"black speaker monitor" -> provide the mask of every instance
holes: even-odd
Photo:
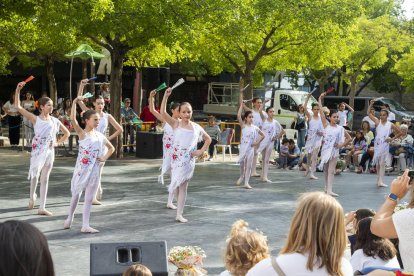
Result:
[[[149,268],[154,276],[168,276],[167,254],[166,241],[161,241],[157,242],[146,242],[110,243],[91,243],[90,248],[90,276],[120,276],[130,265],[137,264],[142,264]]]

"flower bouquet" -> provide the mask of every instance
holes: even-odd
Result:
[[[192,276],[197,276],[206,275],[207,271],[202,268],[202,261],[206,256],[204,251],[200,247],[194,246],[176,246],[169,250],[168,261],[176,266],[178,269],[175,275]]]

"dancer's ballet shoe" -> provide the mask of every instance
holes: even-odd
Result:
[[[308,174],[311,172],[309,170],[305,170],[304,175],[305,177],[309,175]]]
[[[237,181],[236,184],[237,185],[241,185],[241,184],[243,180],[244,179],[240,177]]]
[[[68,219],[66,219],[64,223],[64,229],[70,229],[71,227],[72,221],[71,221]]]
[[[38,211],[38,215],[50,216],[54,215],[52,213],[45,209],[39,209]]]
[[[181,216],[178,216],[176,217],[176,221],[183,223],[187,223],[188,221],[188,220],[184,218],[184,217],[180,215]]]
[[[93,228],[89,226],[90,227],[82,227],[81,229],[81,233],[90,234],[99,233],[99,230]]]
[[[92,204],[93,205],[102,205],[102,203],[96,199],[93,199]]]
[[[377,183],[377,187],[387,187],[389,186],[383,183],[379,183],[378,185]]]
[[[29,210],[34,208],[35,200],[33,199],[29,199],[28,210],[29,208]]]
[[[310,174],[309,179],[316,180],[318,180],[318,177],[314,176],[316,175]]]
[[[166,208],[167,207],[169,209],[173,209],[174,210],[178,208],[173,204],[167,204]]]
[[[261,178],[260,180],[263,182],[271,183],[272,181],[266,178]]]
[[[329,193],[327,194],[333,197],[338,197],[339,195],[333,192],[331,192]]]
[[[244,187],[246,189],[252,189],[252,188],[249,184],[245,184]]]

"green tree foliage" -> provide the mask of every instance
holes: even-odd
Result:
[[[414,47],[411,47],[410,52],[405,54],[403,54],[402,58],[397,61],[396,63],[393,71],[397,73],[397,75],[401,77],[403,80],[402,85],[406,87],[406,91],[409,92],[414,92]]]

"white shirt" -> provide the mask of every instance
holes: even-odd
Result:
[[[15,105],[10,103],[10,101],[8,101],[4,104],[3,108],[8,110],[8,112],[10,112],[17,113],[18,111],[18,110],[15,106]]]
[[[373,257],[367,256],[364,254],[362,249],[357,249],[352,256],[350,261],[353,269],[355,271],[359,270],[360,271],[364,268],[368,267],[379,266],[393,268],[400,268],[397,257],[396,256],[393,258],[387,261],[382,260],[382,259],[377,256],[375,258]]]
[[[375,122],[372,120],[371,119],[369,116],[365,116],[362,120],[362,122],[367,121],[369,124],[371,129],[375,128]]]
[[[339,119],[340,120],[339,123],[340,126],[347,126],[348,114],[349,111],[347,110],[343,110],[345,111],[338,111]]]
[[[288,276],[329,276],[328,273],[324,267],[320,268],[317,264],[313,266],[313,271],[309,271],[306,267],[308,259],[306,255],[301,254],[297,253],[292,253],[290,254],[284,254],[277,257],[276,259],[283,272]],[[248,272],[245,276],[278,276],[271,263],[270,257],[258,263],[252,268]],[[345,276],[353,276],[352,267],[348,260],[342,257],[342,262],[341,267],[342,271]]]
[[[224,270],[226,271],[221,272],[219,276],[232,276],[228,270]]]
[[[393,214],[392,218],[399,240],[399,249],[403,264],[404,264],[404,270],[409,271],[414,271],[414,230],[413,232],[414,226],[414,209],[409,208],[404,210],[399,211]]]
[[[396,119],[395,114],[396,113],[394,113],[390,111],[389,110],[388,121],[395,121],[395,117]]]

